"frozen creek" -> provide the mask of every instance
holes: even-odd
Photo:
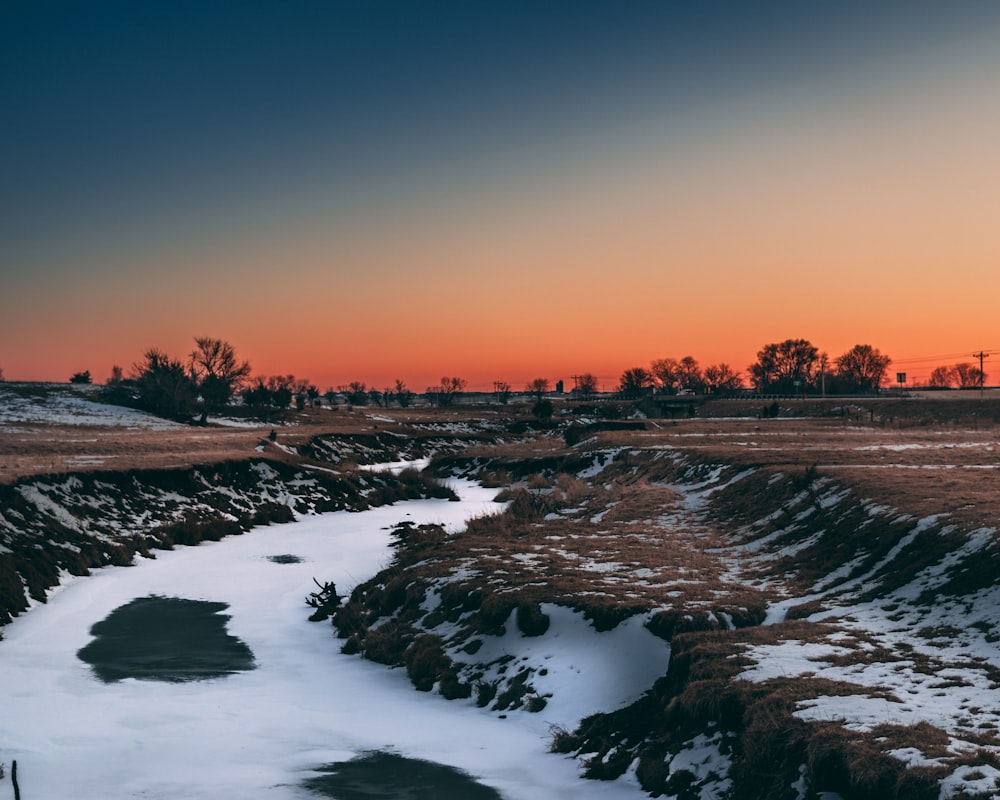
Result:
[[[43,605],[38,605],[6,627],[0,651],[0,763],[16,759],[22,796],[30,800],[145,798],[151,800],[240,797],[298,799],[313,797],[302,784],[325,765],[377,751],[457,767],[510,800],[565,798],[638,798],[646,795],[628,778],[609,784],[579,779],[576,761],[546,752],[552,723],[571,728],[582,716],[634,698],[666,669],[666,645],[635,629],[621,634],[642,640],[640,660],[648,662],[648,674],[630,674],[627,686],[613,686],[614,668],[607,655],[620,650],[622,642],[569,621],[549,642],[551,664],[578,676],[570,691],[541,714],[514,713],[507,719],[465,703],[415,691],[405,673],[342,654],[328,623],[308,623],[304,596],[320,581],[333,580],[343,593],[389,562],[390,528],[400,521],[439,522],[454,530],[470,517],[495,509],[493,491],[455,480],[462,502],[414,501],[357,513],[338,512],[253,530],[243,535],[160,553],[155,560],[140,559],[134,567],[101,569],[88,578],[70,579]],[[118,608],[150,595],[227,604],[227,632],[250,647],[256,668],[209,680],[172,683],[129,678],[105,684],[77,654],[94,640],[90,629]]]

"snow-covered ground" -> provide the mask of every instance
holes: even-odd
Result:
[[[0,429],[20,423],[82,426],[119,427],[133,429],[166,430],[178,428],[179,424],[133,409],[100,402],[98,398],[99,387],[50,384],[29,385],[0,383]]]
[[[106,568],[85,579],[68,579],[46,605],[37,606],[5,628],[0,642],[0,762],[17,760],[22,795],[33,800],[144,798],[309,798],[301,783],[315,768],[375,749],[454,766],[495,788],[508,800],[645,797],[631,778],[605,784],[581,779],[576,761],[546,752],[552,724],[568,728],[607,701],[604,640],[590,626],[566,625],[548,651],[533,654],[548,661],[554,673],[573,673],[580,677],[540,714],[513,712],[506,719],[474,706],[415,691],[404,672],[342,654],[328,623],[308,623],[304,598],[313,580],[335,581],[341,593],[374,574],[388,559],[391,527],[401,521],[442,522],[452,529],[492,508],[494,491],[454,482],[463,503],[424,499],[359,513],[320,514],[291,524],[259,528],[241,536],[158,554],[134,567]],[[251,647],[258,668],[219,679],[175,684],[131,679],[102,684],[76,653],[91,641],[90,628],[124,603],[149,594],[228,603],[228,631]],[[631,666],[631,686],[616,685],[614,695],[637,697],[666,666],[666,644],[660,643],[662,659],[651,659],[647,671]],[[299,563],[274,563],[272,555],[297,555]],[[531,640],[532,650],[545,649],[545,640]]]
[[[172,430],[186,427],[180,423],[165,419],[136,409],[100,402],[101,386],[92,385],[0,383],[0,430],[22,424],[64,425],[81,427],[122,428],[136,430]],[[260,421],[236,418],[222,415],[207,418],[210,424],[226,427],[247,428],[265,427]]]

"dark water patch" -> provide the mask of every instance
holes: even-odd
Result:
[[[408,758],[391,753],[375,751],[364,754],[349,761],[332,763],[316,769],[326,774],[303,781],[305,788],[318,796],[343,800],[477,800],[502,800],[502,796],[496,790],[478,783],[461,770],[432,762]]]
[[[78,652],[78,657],[91,665],[100,680],[108,684],[128,678],[174,682],[196,681],[227,676],[235,672],[255,669],[254,658],[251,650],[239,639],[227,633],[226,624],[230,617],[219,613],[229,607],[227,603],[150,596],[136,599],[116,609],[90,629],[94,640]]]
[[[268,561],[279,564],[289,564],[300,563],[304,560],[300,557],[292,554],[281,554],[277,555],[266,556]]]

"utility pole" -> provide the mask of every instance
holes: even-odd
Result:
[[[981,351],[978,353],[972,354],[972,357],[979,359],[980,367],[980,390],[981,398],[983,397],[984,381],[983,360],[991,354]]]

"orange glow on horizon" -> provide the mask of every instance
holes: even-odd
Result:
[[[0,291],[0,366],[7,380],[67,380],[71,373],[88,368],[99,382],[115,363],[128,369],[152,345],[184,359],[199,334],[230,340],[259,374],[292,373],[327,389],[356,380],[383,388],[399,377],[418,392],[447,375],[465,377],[471,389],[487,390],[500,379],[519,389],[534,376],[570,382],[573,373],[592,372],[610,389],[625,369],[667,357],[694,356],[703,366],[724,361],[744,374],[762,345],[803,337],[834,358],[858,343],[868,343],[900,362],[913,384],[925,380],[934,366],[957,363],[998,341],[990,300],[1000,295],[1000,193],[1000,106],[994,100],[1000,64],[995,48],[976,51],[954,68],[963,78],[953,86],[949,74],[885,76],[819,104],[807,95],[761,107],[748,100],[733,102],[689,129],[651,116],[625,123],[616,144],[591,143],[553,158],[483,165],[481,172],[409,176],[412,185],[382,187],[345,209],[342,197],[317,196],[310,214],[185,238],[169,236],[132,248],[115,242],[87,255],[39,264]]]

